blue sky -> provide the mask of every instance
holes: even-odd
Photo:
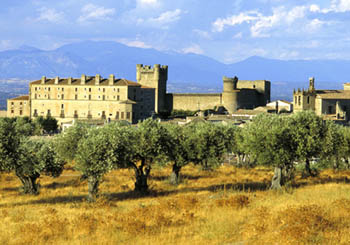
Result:
[[[242,60],[253,55],[287,60],[294,59],[350,59],[350,0],[231,0],[93,0],[89,1],[77,0],[0,0],[0,50],[14,49],[24,45],[32,46],[43,49],[53,49],[67,43],[76,42],[84,40],[107,40],[120,42],[132,46],[157,49],[161,51],[202,54],[226,63],[230,63]]]

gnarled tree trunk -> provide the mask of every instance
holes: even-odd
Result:
[[[148,177],[150,173],[151,169],[151,167],[150,166],[146,166],[146,160],[144,159],[141,160],[141,164],[138,168],[135,164],[134,166],[135,176],[136,181],[135,182],[135,188],[134,190],[141,193],[146,193],[148,190]]]
[[[172,168],[172,172],[170,178],[170,183],[174,185],[175,185],[179,184],[180,180],[180,174],[181,166],[179,166],[175,163],[174,163]]]
[[[40,174],[37,174],[37,173],[30,176],[25,175],[21,173],[18,171],[16,171],[16,175],[20,180],[23,186],[22,185],[22,190],[24,194],[28,194],[35,195],[39,193],[38,186],[36,182],[36,181],[40,176]]]
[[[276,190],[280,190],[283,184],[282,168],[280,167],[275,167],[274,171],[274,175],[271,182],[271,186],[270,189]]]
[[[99,182],[100,182],[98,177],[94,176],[88,176],[88,201],[90,201],[92,202],[96,200],[98,192]]]

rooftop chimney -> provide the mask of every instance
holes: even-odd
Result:
[[[86,76],[83,74],[82,73],[81,80],[81,85],[85,85],[86,81]]]
[[[58,84],[59,82],[59,78],[58,75],[55,79],[55,80],[54,84]]]
[[[114,83],[115,77],[112,73],[109,77],[109,85],[113,85]]]
[[[95,85],[99,85],[101,81],[101,77],[98,73],[95,77]]]
[[[68,80],[68,84],[71,85],[72,83],[72,77],[69,77]]]
[[[46,80],[46,76],[42,76],[41,80],[41,84],[45,84]]]

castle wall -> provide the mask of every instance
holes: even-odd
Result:
[[[220,94],[172,94],[172,109],[175,110],[188,110],[195,111],[199,109],[201,110],[212,109],[216,106],[223,104],[222,103],[222,95]]]
[[[253,89],[260,93],[260,94],[255,95],[258,97],[258,106],[264,106],[267,104],[266,103],[270,102],[271,93],[270,86],[271,88],[271,84],[269,81],[263,80],[253,80],[255,81],[247,80],[238,80],[237,87],[237,89]]]
[[[260,94],[258,93],[253,89],[241,89],[238,98],[238,105],[239,103],[238,109],[253,109],[257,107],[262,105],[262,101]],[[267,105],[265,104],[267,103],[263,104],[263,105]]]

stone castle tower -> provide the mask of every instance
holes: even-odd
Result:
[[[236,111],[239,106],[238,101],[239,103],[239,98],[240,91],[237,87],[238,79],[236,76],[233,78],[229,78],[225,76],[223,78],[223,87],[222,100],[223,104],[229,113],[232,113]]]
[[[151,66],[144,66],[141,64],[137,64],[137,72],[136,79],[137,77],[137,82],[144,86],[155,88],[155,113],[163,112],[167,110],[166,105],[166,91],[168,75],[168,66],[164,65],[164,66],[157,64],[152,68]]]

